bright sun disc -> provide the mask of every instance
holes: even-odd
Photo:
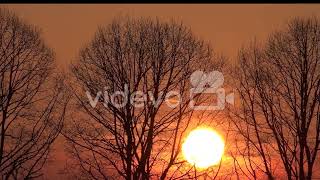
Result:
[[[182,151],[185,158],[190,164],[194,165],[198,168],[207,168],[214,165],[218,164],[220,161],[224,152],[224,141],[219,134],[212,129],[210,128],[198,128],[192,131],[191,131],[182,146]]]

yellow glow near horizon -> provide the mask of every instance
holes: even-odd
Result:
[[[189,133],[189,134],[182,146],[182,151],[185,158],[190,164],[194,165],[198,168],[204,169],[217,164],[219,163],[223,155],[224,151],[224,145],[225,147],[224,141],[220,135],[217,132],[210,128],[197,128]]]

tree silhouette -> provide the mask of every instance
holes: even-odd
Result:
[[[98,30],[90,44],[82,49],[77,62],[73,64],[71,68],[75,78],[73,86],[77,100],[77,115],[64,133],[69,143],[69,151],[81,169],[81,177],[97,179],[104,179],[121,177],[127,179],[140,179],[176,177],[187,175],[190,170],[184,170],[185,161],[181,157],[180,150],[183,136],[190,123],[193,111],[187,108],[190,100],[189,93],[190,86],[189,79],[192,72],[196,70],[216,69],[222,66],[221,59],[212,55],[210,47],[201,40],[195,37],[190,29],[181,24],[173,22],[166,22],[145,18],[137,19],[121,18],[115,20],[109,25]],[[102,91],[98,99],[99,103],[95,107],[91,106],[84,90],[87,90],[92,99]],[[181,95],[181,102],[177,103],[178,97],[173,95],[166,99],[173,89]],[[125,92],[123,96],[112,96],[117,91]],[[113,98],[116,103],[124,103],[121,107],[111,102]],[[166,103],[177,104],[173,107],[169,107]],[[131,102],[132,96],[140,98]],[[142,93],[134,93],[138,91]]]
[[[238,91],[241,101],[241,106],[235,114],[237,118],[233,119],[238,133],[242,135],[242,139],[238,138],[238,162],[241,156],[247,165],[241,168],[247,169],[247,172],[243,171],[246,176],[252,178],[257,178],[261,172],[266,175],[270,179],[275,179],[277,174],[285,173],[288,179],[313,179],[314,165],[315,161],[319,159],[318,155],[320,139],[319,95],[320,87],[320,24],[318,19],[314,18],[302,19],[298,17],[289,22],[286,28],[271,35],[265,45],[260,46],[255,42],[251,47],[241,50],[239,57],[239,66],[235,75],[239,81]],[[241,170],[240,165],[237,169]]]
[[[41,176],[41,169],[48,158],[51,145],[61,130],[66,106],[66,99],[62,99],[63,93],[62,79],[57,76],[53,70],[53,64],[54,56],[52,50],[46,47],[40,36],[39,30],[33,26],[24,23],[14,14],[2,8],[0,11],[0,116],[0,171],[1,179],[29,179]]]

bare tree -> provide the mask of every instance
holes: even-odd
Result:
[[[319,106],[320,76],[320,21],[315,18],[302,19],[296,18],[289,22],[286,29],[273,33],[269,38],[265,45],[261,46],[256,43],[252,46],[241,51],[239,57],[240,63],[236,75],[239,80],[238,92],[241,100],[241,105],[236,114],[238,118],[234,119],[238,132],[243,137],[239,140],[238,149],[239,151],[238,158],[243,157],[244,164],[243,169],[247,169],[246,175],[252,178],[257,178],[259,173],[264,173],[270,179],[274,179],[276,175],[285,172],[288,179],[313,179],[314,163],[319,160],[320,128]]]
[[[1,179],[29,179],[41,176],[41,169],[48,158],[50,150],[50,146],[58,135],[62,127],[66,101],[62,99],[63,85],[60,83],[62,79],[55,75],[53,68],[54,53],[46,47],[42,40],[38,29],[21,21],[17,16],[6,10],[2,9],[0,11],[0,117],[0,171]]]
[[[223,61],[213,61],[211,50],[208,45],[194,36],[190,29],[181,24],[173,22],[163,22],[146,18],[134,20],[129,18],[120,18],[119,20],[115,20],[109,25],[99,29],[91,43],[81,50],[78,61],[71,68],[76,80],[73,86],[78,104],[74,121],[68,125],[65,135],[70,144],[70,151],[73,157],[77,159],[77,165],[81,167],[83,173],[81,176],[96,179],[104,179],[121,177],[127,179],[144,179],[155,178],[164,179],[168,177],[176,178],[183,175],[187,175],[193,168],[186,169],[185,162],[181,157],[180,149],[183,137],[192,117],[193,111],[187,108],[190,100],[189,93],[190,86],[189,79],[192,72],[196,70],[216,69],[220,67]],[[96,94],[98,103],[95,108],[89,103],[89,99],[94,99]],[[125,92],[120,96],[112,96],[116,91]],[[181,97],[171,92],[176,91]],[[87,97],[84,90],[88,90]]]

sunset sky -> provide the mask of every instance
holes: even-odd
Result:
[[[21,19],[42,29],[43,39],[56,53],[56,60],[59,67],[65,69],[70,62],[75,59],[80,49],[90,42],[98,27],[109,24],[113,18],[126,15],[134,17],[157,17],[163,20],[168,20],[172,19],[181,21],[191,28],[192,32],[204,40],[210,42],[215,52],[221,53],[228,58],[232,60],[237,56],[239,49],[253,39],[263,40],[274,30],[281,29],[290,18],[297,17],[313,16],[320,17],[320,4],[270,5],[272,4],[259,5],[239,4],[235,5],[213,4],[204,4],[200,5],[188,4],[183,5],[173,4],[169,5],[161,4],[156,5],[146,4],[127,4],[123,5],[115,4],[109,4],[91,5],[87,4],[71,5],[67,4],[41,5],[34,4],[26,5],[12,5],[0,5],[16,13]],[[56,142],[55,149],[52,155],[53,160],[51,165],[52,169],[46,169],[48,179],[54,179],[58,177],[58,172],[65,164],[65,156],[63,146],[60,139]]]
[[[180,20],[187,25],[191,27],[192,31],[206,41],[210,41],[215,51],[222,53],[230,58],[235,57],[240,47],[255,37],[260,40],[266,37],[270,32],[283,26],[286,21],[295,16],[320,16],[320,5],[316,4],[295,4],[274,5],[270,4],[264,5],[240,4],[236,5],[210,4],[195,5],[191,4],[172,4],[168,5],[162,4],[155,5],[147,4],[127,4],[123,5],[111,4],[107,4],[91,5],[87,4],[71,5],[66,4],[42,5],[35,4],[25,5],[2,5],[14,11],[19,16],[28,22],[37,26],[43,30],[44,39],[50,47],[54,49],[56,53],[58,63],[63,66],[75,58],[80,48],[90,41],[98,27],[102,25],[107,25],[114,18],[121,15],[125,15],[137,17],[142,16],[158,17],[165,20],[171,19]]]

